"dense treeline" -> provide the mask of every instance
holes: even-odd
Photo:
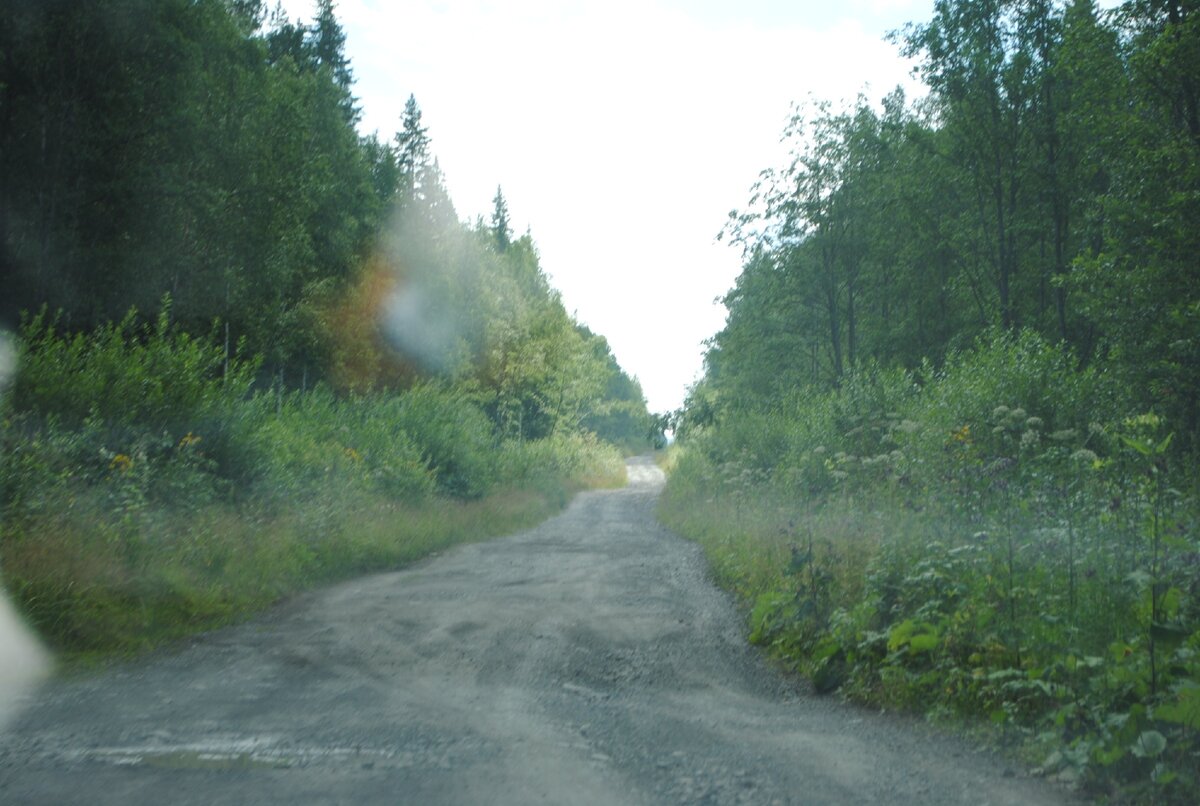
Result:
[[[317,0],[312,24],[296,22],[254,0],[3,0],[0,4],[0,250],[3,272],[0,321],[17,332],[18,371],[4,403],[3,526],[0,543],[6,582],[41,629],[58,645],[73,649],[127,647],[226,617],[311,581],[415,557],[448,541],[513,527],[560,505],[570,485],[613,482],[623,473],[618,451],[644,445],[649,422],[640,385],[620,369],[604,339],[573,320],[543,273],[531,234],[515,235],[499,188],[490,219],[463,224],[451,203],[417,100],[410,98],[394,137],[360,136],[352,72],[332,0]]]
[[[122,0],[113,3],[7,2],[3,6],[2,79],[5,259],[9,280],[2,313],[14,324],[21,310],[62,309],[72,329],[86,330],[121,317],[132,306],[154,315],[164,294],[171,293],[178,322],[188,330],[205,331],[217,319],[229,324],[234,342],[244,335],[251,351],[269,353],[272,364],[291,363],[305,350],[295,327],[323,289],[346,278],[366,250],[386,211],[387,196],[371,185],[372,165],[352,126],[353,110],[338,29],[327,2],[313,30],[282,21],[269,33],[260,32],[260,14],[248,4],[214,2]]]
[[[734,213],[725,234],[745,248],[744,271],[725,299],[729,319],[709,345],[705,374],[676,420],[684,449],[663,505],[668,522],[705,541],[720,575],[753,605],[753,637],[791,659],[818,683],[870,701],[985,717],[1013,729],[1042,771],[1101,791],[1117,782],[1146,799],[1192,802],[1200,711],[1200,592],[1196,455],[1200,440],[1200,7],[1180,0],[1137,0],[1101,15],[1091,2],[938,0],[931,20],[894,35],[930,91],[912,104],[897,90],[876,107],[863,98],[845,108],[815,101],[798,110],[786,133],[794,147],[789,165],[763,173],[747,211]]]
[[[131,307],[153,318],[168,297],[174,322],[187,333],[208,333],[215,325],[228,349],[264,357],[263,372],[291,388],[325,380],[342,390],[406,386],[431,370],[471,384],[498,419],[523,421],[522,435],[545,435],[560,421],[572,425],[611,388],[628,416],[604,421],[628,429],[604,435],[620,440],[642,437],[640,389],[624,381],[603,340],[574,325],[544,279],[530,235],[513,238],[500,191],[492,221],[463,226],[445,189],[420,110],[412,98],[394,138],[358,137],[351,71],[332,1],[319,0],[311,26],[289,21],[277,10],[268,18],[261,2],[125,0],[106,4],[9,0],[0,10],[0,152],[5,284],[0,317],[15,326],[22,312],[61,311],[61,326],[79,333],[122,318]],[[393,327],[375,328],[381,317]]]
[[[909,106],[899,91],[885,98],[879,112],[863,98],[846,110],[816,102],[798,112],[785,135],[795,144],[791,165],[765,173],[750,211],[735,216],[728,233],[745,245],[749,257],[744,273],[728,296],[729,325],[712,341],[707,384],[749,406],[799,385],[829,385],[871,361],[914,368],[968,346],[993,327],[1012,332],[1027,328],[1070,346],[1084,363],[1102,363],[1131,388],[1143,407],[1153,407],[1174,422],[1182,445],[1192,445],[1197,437],[1198,327],[1200,221],[1200,44],[1200,13],[1176,0],[1129,3],[1102,21],[1091,2],[938,2],[932,22],[910,26],[899,38],[931,91],[927,99]]]

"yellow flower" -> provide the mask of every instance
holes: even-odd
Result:
[[[347,457],[351,459],[353,462],[358,463],[362,461],[361,455],[354,449],[350,447],[346,447],[344,451]]]
[[[130,456],[123,454],[116,454],[110,462],[110,469],[117,470],[122,473],[128,472],[133,467],[133,461]]]
[[[951,438],[953,441],[965,444],[970,444],[972,440],[970,425],[966,424],[960,428],[951,432]]]
[[[200,442],[201,441],[201,437],[189,431],[187,435],[182,438],[179,443],[179,448],[188,448]]]

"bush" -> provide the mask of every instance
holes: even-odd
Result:
[[[490,490],[497,482],[493,459],[497,446],[491,422],[483,411],[464,394],[436,384],[422,384],[380,404],[380,410],[374,415],[391,421],[412,436],[426,465],[433,474],[439,492],[461,498],[478,498]]]
[[[214,339],[199,339],[174,329],[169,322],[169,297],[154,324],[139,324],[133,308],[119,323],[106,325],[89,334],[60,334],[56,322],[43,311],[21,325],[19,369],[11,394],[13,410],[54,417],[64,425],[77,426],[90,418],[109,424],[152,432],[177,430],[222,413],[248,396],[259,363],[227,355]]]
[[[498,459],[499,474],[505,484],[511,486],[543,486],[552,481],[565,479],[575,484],[615,486],[624,482],[624,462],[618,449],[601,441],[592,434],[585,433],[557,433],[543,439],[527,441],[507,441],[502,445]]]
[[[1086,430],[1090,422],[1113,422],[1128,413],[1121,405],[1121,395],[1095,367],[1079,368],[1075,356],[1064,346],[1050,344],[1033,331],[1023,331],[1018,335],[994,334],[978,341],[972,351],[950,354],[941,370],[925,369],[926,385],[910,415],[925,427],[924,434],[940,440],[967,427],[970,438],[981,447],[996,448],[1002,432],[992,435],[1003,415],[1016,412],[1026,415],[1019,425],[1010,417],[1008,424],[1021,428],[1031,416],[1037,429],[1046,434],[1069,429]]]
[[[659,509],[667,523],[703,543],[717,579],[743,596],[752,638],[809,675],[819,689],[837,688],[867,702],[986,719],[1018,737],[1046,773],[1103,791],[1117,784],[1140,800],[1191,803],[1200,784],[1193,771],[1200,722],[1200,542],[1195,464],[1174,450],[1171,425],[1157,414],[1125,411],[1127,396],[1095,368],[1079,368],[1070,352],[1027,333],[981,341],[974,350],[952,355],[941,370],[923,369],[921,387],[901,372],[857,373],[832,393],[801,392],[771,412],[724,417],[685,444]]]
[[[250,425],[243,439],[257,458],[252,475],[258,490],[284,499],[342,488],[371,489],[401,498],[419,498],[434,492],[434,477],[413,437],[392,415],[387,400],[372,398],[341,400],[324,386],[305,393],[293,392],[273,402],[272,395],[260,395],[247,421]]]

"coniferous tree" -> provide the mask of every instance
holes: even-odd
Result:
[[[497,250],[502,253],[508,250],[511,243],[511,231],[507,204],[503,196],[500,186],[498,186],[493,202],[493,212],[491,220],[491,229],[494,235]]]
[[[345,34],[336,16],[334,0],[317,0],[317,12],[310,34],[311,38],[310,47],[316,64],[320,67],[328,70],[341,95],[339,104],[347,120],[353,123],[357,122],[359,113],[352,95],[353,76],[349,61],[344,52],[346,39]]]
[[[397,163],[400,176],[400,204],[408,207],[421,192],[420,179],[423,173],[427,172],[430,162],[430,142],[427,128],[422,125],[422,114],[414,96],[410,95],[406,102],[402,118],[402,128],[395,136],[394,140],[397,154]]]

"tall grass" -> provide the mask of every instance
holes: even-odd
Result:
[[[1193,463],[1171,451],[1170,425],[1154,414],[1126,411],[1121,393],[1097,370],[1077,369],[1070,355],[1031,336],[997,338],[952,358],[937,373],[863,372],[837,393],[802,397],[774,409],[721,422],[685,445],[660,506],[667,524],[704,544],[719,580],[740,594],[748,609],[750,636],[810,676],[817,687],[874,703],[991,722],[1017,738],[1039,771],[1101,794],[1118,788],[1127,796],[1156,802],[1196,802],[1200,738],[1200,506]]]

